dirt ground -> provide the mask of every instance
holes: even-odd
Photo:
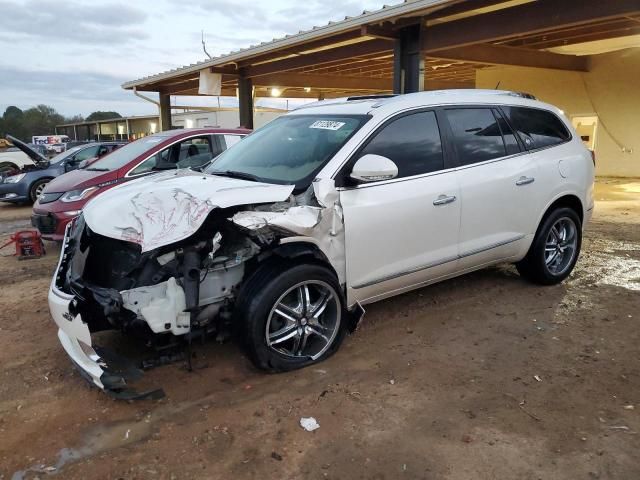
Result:
[[[55,327],[49,316],[46,295],[58,250],[48,243],[49,255],[39,260],[20,261],[4,255],[0,261],[0,479],[62,478],[67,479],[308,479],[640,479],[640,181],[604,180],[597,183],[595,216],[585,235],[582,255],[572,276],[563,285],[543,288],[522,281],[511,266],[489,269],[369,306],[364,323],[335,356],[320,365],[289,374],[267,375],[254,370],[237,346],[212,344],[196,347],[196,370],[189,373],[181,362],[147,372],[144,385],[164,387],[166,399],[131,402],[115,401],[96,389],[90,389],[72,367],[57,340]],[[28,225],[29,207],[0,206],[0,242],[15,228]],[[300,417],[315,416],[321,428],[309,434],[299,426]]]

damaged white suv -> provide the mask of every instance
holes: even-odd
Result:
[[[502,91],[458,90],[380,97],[358,97],[318,102],[278,118],[220,155],[202,174],[188,170],[167,172],[128,182],[96,197],[67,231],[59,265],[52,282],[49,303],[63,348],[91,382],[115,395],[130,397],[126,376],[110,365],[112,355],[92,344],[91,333],[111,328],[143,339],[146,344],[162,348],[232,331],[239,336],[254,364],[263,369],[282,372],[321,361],[336,351],[344,337],[362,316],[362,305],[500,262],[514,262],[522,276],[541,284],[558,283],[570,274],[579,255],[583,227],[592,214],[593,158],[560,110],[525,95]]]

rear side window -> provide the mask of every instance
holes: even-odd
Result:
[[[453,135],[458,162],[461,166],[485,161],[505,156],[506,152],[505,145],[498,122],[490,108],[463,108],[459,109],[449,109],[445,110]]]
[[[380,155],[391,159],[398,167],[398,178],[411,176],[440,170],[444,168],[444,161],[440,133],[434,111],[430,111],[406,115],[392,121],[381,129],[363,149],[358,158],[368,154]]]
[[[553,113],[545,110],[523,107],[506,106],[502,108],[510,124],[514,128],[524,144],[526,149],[529,150],[556,145],[564,142],[570,140],[571,136],[563,122]]]
[[[520,152],[520,147],[517,142],[515,134],[502,115],[498,110],[494,109],[493,112],[498,122],[503,137],[507,155],[515,154]]]

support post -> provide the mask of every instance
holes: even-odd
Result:
[[[74,123],[73,127],[74,135],[74,141],[78,141],[77,128],[77,127]]]
[[[171,122],[171,115],[170,94],[160,93],[159,96],[159,131],[171,130],[172,127]]]
[[[96,123],[96,125],[97,141],[100,142],[101,140],[101,127],[100,123]]]
[[[126,129],[126,140],[129,141],[130,141],[130,128],[129,119],[127,118],[125,119]]]
[[[421,41],[423,26],[423,22],[417,25],[412,25],[404,28],[398,32],[398,37],[395,41],[393,66],[394,64],[393,87],[394,93],[398,94],[418,92],[424,90],[424,53],[421,48]]]
[[[239,117],[240,126],[249,129],[253,129],[254,125],[253,118],[254,103],[253,92],[253,86],[251,78],[242,76],[238,78]]]

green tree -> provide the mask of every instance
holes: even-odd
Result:
[[[86,121],[95,121],[106,120],[116,118],[123,118],[118,112],[112,111],[97,111],[92,113],[87,117],[86,116]]]
[[[49,106],[42,104],[24,111],[23,116],[23,123],[29,137],[36,135],[46,135],[53,134],[55,130],[55,126],[64,123],[64,117],[58,113],[55,109]],[[30,137],[25,139],[30,141]]]
[[[24,114],[22,110],[15,106],[8,106],[5,111],[2,118],[2,125],[0,129],[0,135],[4,138],[8,133],[20,139],[27,139],[28,133],[24,123]]]
[[[84,117],[82,115],[78,114],[68,117],[65,118],[64,123],[80,123],[84,121]]]

